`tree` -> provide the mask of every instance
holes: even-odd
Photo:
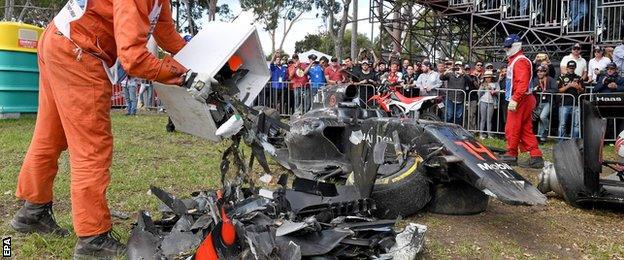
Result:
[[[19,21],[43,27],[51,20],[60,8],[65,4],[66,0],[0,0],[0,18],[4,18],[4,20],[15,21]]]
[[[342,39],[346,30],[346,26],[349,22],[348,18],[348,13],[350,5],[353,0],[341,0],[341,3],[339,3],[335,0],[316,0],[316,5],[319,9],[324,17],[328,17],[326,21],[328,34],[329,34],[334,44],[334,52],[336,57],[342,58],[343,54],[343,43]],[[340,18],[335,16],[341,14]]]
[[[286,38],[290,32],[294,24],[300,21],[301,18],[304,13],[311,11],[312,5],[310,1],[302,0],[240,0],[241,8],[246,11],[250,10],[254,13],[254,18],[262,24],[264,30],[268,31],[271,39],[271,49],[273,53],[277,49],[282,49]],[[276,49],[276,46],[278,39],[277,31],[280,26],[283,28],[283,33],[280,34],[281,39]]]
[[[227,4],[217,5],[217,0],[171,0],[171,4],[173,11],[173,17],[176,18],[176,30],[188,33],[192,35],[196,34],[201,28],[201,22],[199,22],[207,11],[208,15],[208,20],[213,21],[216,19],[217,15],[227,20],[231,17],[231,10]]]
[[[304,37],[304,39],[295,43],[295,52],[298,53],[304,52],[313,49],[333,56],[338,57],[335,53],[334,45],[334,41],[328,33],[321,33],[319,34],[309,34]],[[363,34],[357,34],[356,41],[356,45],[362,48],[369,49],[373,48],[373,44],[372,44],[367,36]],[[345,46],[344,53],[352,53],[351,47],[352,31],[347,29],[343,35],[342,40],[342,46]],[[355,50],[356,54],[359,50]]]

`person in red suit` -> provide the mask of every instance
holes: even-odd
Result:
[[[506,78],[507,82],[506,87],[505,97],[508,102],[507,122],[505,128],[505,134],[507,142],[507,153],[501,157],[501,160],[511,165],[517,165],[517,159],[519,152],[529,152],[530,156],[528,167],[538,169],[544,167],[544,162],[542,157],[542,153],[538,146],[538,142],[532,130],[533,128],[531,114],[536,105],[536,99],[531,93],[529,86],[532,76],[532,63],[527,57],[523,55],[521,38],[518,35],[512,34],[505,39],[504,48],[509,61],[508,69]]]

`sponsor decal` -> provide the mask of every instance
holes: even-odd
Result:
[[[622,102],[622,98],[620,97],[613,97],[600,96],[596,97],[596,100],[602,102]]]
[[[500,170],[513,170],[513,168],[507,164],[505,163],[480,163],[476,165],[482,170],[484,171],[488,171],[495,170],[493,171]]]
[[[481,155],[485,155],[493,160],[498,160],[494,154],[486,147],[479,143],[478,142],[472,143],[468,141],[457,141],[456,144],[465,148],[469,153],[473,155],[478,159],[485,162],[485,158]]]

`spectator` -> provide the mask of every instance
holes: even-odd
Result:
[[[274,61],[270,64],[271,76],[271,88],[270,95],[271,95],[269,99],[274,101],[274,106],[278,111],[283,108],[280,107],[282,101],[284,96],[283,90],[287,87],[287,80],[288,66],[284,63],[285,59],[277,55],[274,55]]]
[[[497,114],[498,114],[498,118],[497,131],[498,132],[504,131],[505,121],[506,123],[507,117],[507,111],[508,103],[506,99],[504,98],[499,98],[499,107],[498,105],[499,110]],[[506,80],[507,70],[507,66],[503,65],[499,70],[498,80],[501,91],[505,91],[507,82]],[[500,92],[499,95],[500,97]]]
[[[149,81],[145,79],[141,79],[140,82],[139,93],[138,108],[147,109],[154,107],[153,96],[153,87],[150,81]]]
[[[403,75],[399,70],[399,65],[397,61],[395,61],[391,63],[390,70],[381,76],[381,79],[382,83],[386,82],[390,84],[392,88],[396,89],[396,85],[401,84],[403,79]]]
[[[589,61],[588,68],[588,81],[591,82],[597,82],[597,77],[600,73],[604,71],[606,67],[612,61],[608,58],[603,56],[604,52],[604,49],[597,45],[594,49],[594,58]]]
[[[402,94],[407,97],[417,97],[419,93],[415,83],[418,77],[416,73],[413,65],[408,65],[407,69],[407,73],[403,75],[402,86],[403,90]]]
[[[415,61],[413,67],[415,71],[415,78],[417,79],[422,72],[421,65],[423,64],[419,61]]]
[[[495,104],[497,101],[497,94],[500,89],[498,82],[494,82],[493,72],[489,70],[486,70],[483,75],[484,81],[481,85],[479,89],[479,116],[480,118],[479,129],[481,132],[480,138],[485,139],[486,137],[491,138],[492,124],[492,119],[494,111]]]
[[[529,0],[519,0],[519,15],[522,16],[527,16],[527,13]]]
[[[478,61],[475,65],[475,69],[470,73],[480,81],[478,82],[476,82],[478,87],[483,74],[485,70],[483,64],[483,62]]]
[[[403,75],[407,74],[407,69],[408,67],[411,63],[409,59],[403,59],[402,63],[401,72]]]
[[[479,112],[479,104],[478,106],[479,96],[478,90],[482,82],[482,78],[477,77],[469,72],[473,71],[469,64],[464,65],[464,71],[469,78],[471,83],[469,88],[465,89],[465,94],[468,95],[468,113],[467,130],[478,130],[478,124],[479,124],[477,116]]]
[[[583,19],[587,13],[588,9],[588,5],[587,0],[570,0],[569,3],[569,12],[568,14],[570,18],[570,25],[573,29],[571,30],[575,31],[579,31],[580,29],[580,23]],[[564,71],[566,70],[561,70]]]
[[[440,80],[448,82],[446,87],[450,90],[446,94],[445,104],[446,108],[446,112],[445,117],[447,122],[463,125],[464,102],[465,96],[464,91],[471,88],[472,82],[467,74],[463,70],[462,64],[459,60],[451,70],[446,71],[443,75],[440,76]]]
[[[537,76],[537,68],[544,65],[547,66],[548,70],[548,76],[552,77],[554,79],[556,75],[556,71],[555,68],[550,60],[548,55],[545,53],[540,53],[536,55],[533,66],[535,70],[533,77],[536,78]]]
[[[358,76],[357,83],[362,84],[375,84],[377,80],[375,72],[371,70],[371,68],[370,64],[368,60],[363,60],[361,63],[362,68],[360,72],[359,70]]]
[[[386,64],[384,61],[380,61],[377,65],[375,69],[375,77],[377,80],[378,81],[380,80],[382,75],[386,73],[388,70],[387,66],[386,68]]]
[[[538,105],[534,111],[534,120],[539,120],[538,129],[538,135],[541,142],[545,142],[548,135],[548,131],[550,128],[550,115],[552,102],[554,98],[553,94],[558,92],[558,88],[556,80],[548,75],[549,68],[546,66],[539,66],[537,70],[537,77],[532,79],[531,88],[538,101]]]
[[[611,59],[616,65],[620,70],[624,70],[624,41],[617,46],[615,48]]]
[[[320,64],[324,71],[329,65],[329,59],[325,56],[323,56],[319,59],[320,63]]]
[[[352,77],[354,74],[356,70],[356,69],[350,57],[346,57],[345,60],[343,60],[342,70],[341,70],[344,75],[345,73],[345,81],[343,82],[350,82],[353,80]]]
[[[137,88],[138,80],[140,80],[136,78],[131,76],[127,76],[125,80],[123,85],[124,97],[126,101],[127,112],[126,114],[127,116],[132,115],[136,115],[137,105]]]
[[[612,47],[607,47],[605,48],[605,52],[604,56],[612,60],[613,62],[614,58],[613,60],[614,48]]]
[[[431,62],[427,61],[423,61],[421,66],[422,72],[419,76],[416,82],[416,86],[419,90],[419,96],[426,96],[437,95],[437,91],[434,91],[442,85],[442,83],[437,72],[433,71]]]
[[[564,74],[563,72],[567,71],[567,65],[569,61],[575,61],[576,66],[575,73],[576,74],[581,77],[582,81],[583,80],[587,79],[587,63],[585,59],[581,57],[581,48],[580,44],[576,43],[573,47],[572,50],[571,54],[570,54],[566,56],[561,60],[560,69],[561,73]]]
[[[606,67],[606,72],[599,75],[597,79],[597,84],[594,90],[594,93],[607,93],[620,92],[624,92],[624,77],[619,76],[617,67],[615,63],[611,62]]]
[[[319,89],[320,88],[326,86],[326,79],[323,68],[321,66],[319,61],[317,61],[317,56],[314,54],[312,54],[307,57],[311,62],[308,69],[308,76],[310,79],[310,91],[305,101],[306,105],[306,110],[309,110],[313,101],[313,99],[316,95]]]
[[[559,137],[562,138],[566,136],[565,132],[566,126],[571,116],[573,116],[572,125],[572,138],[579,138],[579,133],[580,115],[578,106],[575,106],[575,100],[577,100],[579,95],[584,92],[583,82],[580,76],[575,71],[577,63],[571,60],[567,62],[566,73],[561,75],[558,80],[559,93],[569,94],[562,97],[561,106],[559,109]]]
[[[325,72],[326,82],[330,85],[342,84],[342,83],[346,82],[346,78],[342,70],[337,58],[333,57],[330,64],[325,70]]]
[[[441,61],[436,64],[436,72],[439,74],[444,74],[446,71],[446,66],[444,62],[442,61]]]
[[[303,113],[305,97],[309,95],[309,88],[308,84],[309,80],[308,75],[309,65],[301,63],[297,54],[292,55],[292,63],[288,69],[288,76],[291,81],[291,87],[294,94],[294,98],[295,114],[301,114]]]

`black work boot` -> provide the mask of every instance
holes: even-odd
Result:
[[[512,156],[508,155],[501,155],[499,158],[501,162],[507,163],[508,165],[513,166],[517,166],[517,157]]]
[[[542,169],[544,166],[544,161],[542,157],[531,157],[528,162],[528,166],[531,168],[536,169]]]
[[[18,232],[25,233],[54,234],[63,237],[68,236],[69,234],[68,230],[61,228],[55,221],[52,210],[52,202],[44,204],[35,204],[26,201],[20,210],[16,213],[11,221],[11,227]]]
[[[86,237],[80,237],[78,241],[75,246],[74,255],[74,259],[112,259],[116,257],[121,257],[125,255],[126,251],[126,246],[120,242],[117,238],[113,237],[111,231],[98,235]]]

